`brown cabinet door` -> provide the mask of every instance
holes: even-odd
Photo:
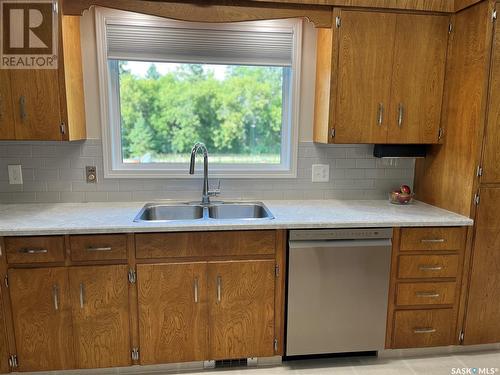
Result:
[[[500,188],[481,188],[480,192],[481,200],[476,217],[476,229],[473,253],[466,317],[464,342],[466,345],[475,344],[495,343],[500,341],[500,218],[498,214],[500,208]]]
[[[141,364],[149,364],[194,361],[206,360],[208,358],[206,350],[207,346],[207,298],[206,275],[206,261],[197,263],[153,264],[137,265],[137,276],[139,319],[140,359]]]
[[[64,267],[57,268],[25,269],[9,269],[9,287],[11,298],[17,354],[20,371],[42,371],[74,368],[71,309],[69,294],[68,272]]]
[[[12,96],[11,89],[10,76],[9,71],[4,69],[0,69],[0,139],[15,139],[15,133],[14,118],[12,104]]]
[[[339,43],[338,85],[335,113],[335,143],[385,143],[387,139],[388,111],[390,96],[396,14],[364,11],[345,11],[341,12],[342,24],[340,28]]]
[[[449,33],[448,34],[449,16],[439,15],[398,14],[396,22],[396,34],[394,52],[391,101],[387,115],[389,124],[388,143],[438,143],[438,132],[440,123],[446,59]]]
[[[71,302],[73,316],[75,359],[77,368],[94,368],[126,366],[131,364],[130,351],[129,309],[128,286],[128,265],[114,265],[110,266],[72,267],[69,273]]]
[[[487,120],[483,161],[483,175],[481,178],[481,183],[500,183],[500,154],[499,150],[500,140],[500,28],[497,26],[495,30],[493,53],[492,59],[490,89]]]
[[[209,262],[208,268],[209,318],[209,359],[232,359],[252,357],[264,357],[274,355],[274,293],[275,289],[274,260],[261,260],[259,261],[241,261]]]
[[[5,292],[0,288],[0,373],[8,373],[10,369],[9,366],[8,360],[10,352],[7,336],[6,334],[7,330],[7,324],[5,318],[5,309],[4,307],[6,302],[3,293]]]
[[[54,69],[40,69],[38,70],[14,70],[10,71],[11,78],[12,100],[14,111],[15,127],[16,139],[23,140],[61,140],[60,126],[61,120],[58,75],[58,70]]]

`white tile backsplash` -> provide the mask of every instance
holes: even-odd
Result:
[[[102,179],[102,145],[100,140],[88,140],[83,142],[64,143],[50,142],[0,142],[0,203],[18,202],[75,202],[98,201],[144,201],[169,198],[176,199],[199,199],[202,179]],[[285,179],[221,179],[222,199],[386,199],[388,191],[402,184],[413,185],[415,159],[401,159],[390,161],[377,159],[372,156],[373,146],[367,145],[321,145],[303,141],[299,145],[297,178]],[[325,183],[311,183],[312,164],[330,164],[330,181]],[[7,164],[22,164],[24,185],[8,185]],[[84,169],[85,165],[97,165],[99,180],[95,185],[85,183]]]

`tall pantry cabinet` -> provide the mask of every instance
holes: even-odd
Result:
[[[451,51],[447,72],[443,118],[445,136],[442,145],[432,146],[430,153],[425,159],[418,162],[416,170],[416,190],[418,198],[429,203],[467,215],[476,221],[469,237],[470,248],[465,267],[460,320],[461,330],[458,334],[463,345],[483,344],[500,342],[500,254],[500,151],[500,30],[496,17],[500,4],[495,1],[483,1],[454,15]]]

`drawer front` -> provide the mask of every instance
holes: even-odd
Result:
[[[270,231],[243,231],[204,232],[155,233],[153,234],[136,234],[136,257],[142,259],[182,257],[192,257],[254,255],[274,254],[276,245],[276,232],[272,230]]]
[[[112,260],[127,260],[127,234],[110,235],[80,235],[70,236],[70,252],[72,261]]]
[[[65,257],[64,244],[64,236],[34,236],[32,237],[5,237],[5,248],[7,256],[7,260],[9,264],[49,263],[64,262]]]
[[[441,227],[437,228],[403,228],[401,231],[401,240],[400,251],[420,251],[424,250],[437,251],[458,251],[464,248],[466,239],[466,228],[460,227],[456,227],[444,228]]]
[[[455,301],[455,296],[456,282],[436,282],[434,283],[400,283],[397,285],[396,304],[400,306],[421,305],[452,305]]]
[[[456,317],[455,309],[434,309],[430,310],[404,310],[395,312],[394,333],[392,349],[402,348],[413,348],[450,345],[454,343],[454,332]]]
[[[458,272],[459,259],[459,255],[401,255],[399,258],[398,278],[429,278],[456,277]]]

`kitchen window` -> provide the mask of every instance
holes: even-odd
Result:
[[[190,148],[198,141],[205,143],[209,151],[211,175],[217,177],[296,177],[296,167],[299,77],[300,68],[302,20],[297,19],[215,24],[179,21],[102,8],[96,8],[96,32],[98,60],[105,177],[187,177]]]

